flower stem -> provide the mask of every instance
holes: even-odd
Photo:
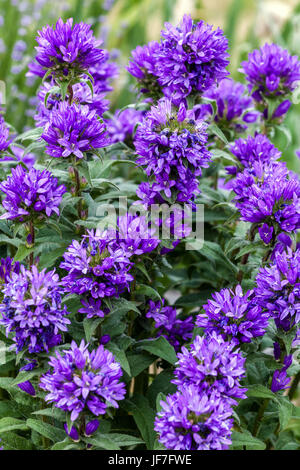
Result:
[[[254,437],[256,437],[258,433],[264,413],[269,403],[269,399],[265,399],[262,403],[258,411],[254,424],[252,433]]]
[[[295,376],[292,383],[288,393],[288,397],[291,401],[293,399],[298,387],[299,381],[300,383],[300,370]]]
[[[30,245],[31,243],[34,247],[35,239],[35,233],[34,226],[32,220],[29,222],[30,240]],[[29,256],[29,262],[30,268],[33,265],[34,261],[34,254],[32,251]]]

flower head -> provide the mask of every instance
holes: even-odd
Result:
[[[61,332],[67,331],[67,325],[71,322],[65,317],[68,313],[65,306],[63,307],[61,303],[62,288],[58,276],[54,270],[47,273],[43,269],[40,273],[34,265],[29,271],[22,265],[19,273],[12,272],[7,284],[3,288],[4,297],[0,307],[1,318],[0,323],[6,327],[7,334],[12,333],[17,352],[27,348],[30,353],[39,353],[43,351],[47,351],[61,342]]]
[[[265,96],[269,97],[288,94],[295,89],[300,78],[300,63],[297,56],[291,56],[288,51],[275,44],[265,44],[259,49],[248,54],[248,61],[242,62],[242,69],[249,84],[250,89],[253,93],[254,99],[258,100]]]
[[[203,94],[203,98],[208,98],[216,101],[216,113],[214,119],[222,129],[230,128],[237,132],[242,132],[247,128],[247,124],[257,121],[258,113],[253,108],[253,100],[247,93],[246,87],[243,84],[236,82],[230,78],[224,78],[218,84],[210,88]],[[202,104],[197,106],[193,109],[195,114],[202,118],[213,116],[213,107],[209,104]]]
[[[158,328],[157,336],[164,336],[177,351],[178,351],[183,344],[191,340],[193,335],[194,324],[191,317],[186,318],[183,320],[177,319],[177,313],[175,308],[168,306],[164,306],[164,299],[162,306],[159,300],[157,303],[150,300],[149,305],[149,309],[146,315],[147,318],[152,318],[155,323],[155,328]]]
[[[166,397],[166,401],[160,401],[161,409],[156,416],[154,428],[159,433],[159,441],[163,444],[166,449],[179,450],[227,450],[231,442],[230,437],[233,424],[233,418],[231,420],[232,410],[228,404],[223,401],[221,397],[214,393],[209,395],[192,383],[184,389]]]
[[[46,170],[42,171],[32,168],[27,172],[23,166],[19,165],[11,170],[11,175],[6,180],[0,184],[0,190],[7,195],[2,202],[3,207],[8,211],[0,217],[2,219],[14,219],[18,218],[21,222],[37,217],[49,217],[54,213],[59,215],[59,206],[66,189],[64,185],[58,185],[57,178],[54,178],[50,172]]]
[[[255,295],[256,303],[271,315],[275,320],[277,327],[287,331],[300,322],[300,250],[293,252],[291,248],[287,248],[284,252],[276,252],[273,261],[270,265],[260,269],[256,279],[257,287],[255,290]]]
[[[300,212],[299,208],[300,182],[296,174],[289,172],[284,163],[280,162],[271,163],[270,165],[264,165],[260,162],[254,164],[253,169],[247,169],[238,175],[234,181],[233,188],[236,194],[235,201],[243,220],[257,224],[265,224],[263,233],[270,233],[269,227],[273,226],[274,230],[274,238],[281,232],[292,232],[296,230],[300,227]],[[266,242],[267,236],[261,238]]]
[[[101,41],[96,40],[91,29],[91,26],[82,22],[73,25],[73,19],[69,18],[65,24],[61,18],[57,22],[55,26],[48,26],[44,27],[39,31],[36,39],[38,44],[37,49],[36,61],[45,69],[51,70],[54,76],[65,79],[74,74],[82,74],[97,63],[103,61],[103,50],[99,49]]]
[[[95,231],[91,230],[82,238],[81,242],[74,240],[67,250],[64,254],[64,260],[59,267],[68,271],[68,273],[62,280],[65,290],[80,295],[85,295],[89,298],[98,299],[102,299],[106,297],[119,296],[129,285],[133,278],[129,272],[133,264],[129,260],[130,254],[121,247],[117,248],[115,239],[109,237],[106,232]],[[96,304],[89,301],[84,307],[89,309],[89,315],[96,311],[101,312],[98,316],[103,316],[106,310],[100,309],[100,301]]]
[[[245,398],[245,392],[247,389],[241,387],[240,380],[245,376],[244,359],[237,348],[235,350],[235,343],[226,341],[219,335],[214,332],[210,335],[201,337],[197,336],[191,344],[189,349],[184,346],[178,356],[178,361],[174,372],[175,378],[171,381],[181,389],[190,383],[194,384],[201,390],[211,390],[215,391],[223,397],[231,405],[236,404],[236,399]]]
[[[132,141],[134,132],[136,127],[143,117],[144,113],[143,111],[140,111],[133,108],[128,108],[122,111],[117,110],[115,114],[111,119],[107,120],[107,131],[110,138],[111,142],[115,143],[118,142],[124,142],[132,146]]]
[[[84,153],[91,152],[96,149],[109,145],[110,143],[107,137],[106,129],[104,123],[98,120],[95,110],[90,111],[88,106],[81,107],[74,104],[70,106],[63,102],[59,104],[58,108],[53,110],[50,116],[50,120],[47,124],[42,135],[47,144],[46,149],[46,153],[51,156],[56,158],[63,157],[65,158],[74,156],[78,159],[84,158]]]
[[[90,353],[86,344],[82,340],[79,347],[74,341],[72,341],[70,350],[64,350],[62,355],[56,351],[56,356],[50,357],[49,364],[51,368],[49,372],[42,376],[40,382],[40,387],[48,393],[45,398],[46,401],[55,404],[55,406],[71,413],[71,421],[75,422],[81,413],[89,411],[93,415],[97,416],[105,414],[108,407],[118,408],[118,402],[124,398],[125,392],[125,384],[119,380],[122,376],[122,372],[120,364],[116,362],[112,353],[107,350],[101,345]]]
[[[131,75],[137,79],[139,86],[141,92],[147,94],[157,100],[162,96],[162,91],[160,86],[157,81],[157,64],[160,51],[160,44],[154,41],[143,46],[139,46],[131,52],[132,56],[127,69]]]
[[[195,24],[190,16],[185,15],[181,23],[175,27],[168,23],[165,24],[165,30],[161,32],[162,38],[161,45],[157,55],[157,72],[159,84],[165,88],[165,94],[173,99],[173,101],[178,103],[190,95],[197,95],[202,94],[216,82],[228,75],[226,68],[229,62],[227,50],[228,46],[228,42],[221,29],[213,30],[212,26],[208,25],[203,20]]]
[[[270,141],[265,135],[260,134],[256,134],[254,137],[250,135],[246,138],[237,139],[234,143],[230,145],[230,150],[237,159],[244,169],[245,168],[250,169],[256,166],[254,164],[260,163],[264,165],[272,163],[277,160],[281,157],[281,153]],[[231,166],[229,173],[233,173]],[[239,169],[235,167],[235,174]]]
[[[267,327],[269,315],[265,313],[262,313],[262,309],[254,303],[254,291],[248,291],[244,296],[241,286],[237,285],[234,291],[230,289],[223,289],[219,292],[214,293],[211,300],[208,300],[207,304],[203,306],[205,313],[197,315],[196,325],[203,328],[208,333],[215,332],[223,336],[224,340],[231,339],[235,344],[244,343],[249,343],[256,337],[263,336]]]
[[[138,128],[134,142],[138,156],[137,163],[145,167],[146,174],[154,178],[155,182],[152,187],[154,191],[160,192],[163,198],[172,198],[179,202],[185,202],[190,201],[198,191],[198,178],[202,173],[201,168],[207,168],[211,157],[205,145],[207,141],[206,126],[201,120],[197,122],[186,119],[185,112],[179,111],[177,115],[173,113],[171,102],[167,100],[161,100],[156,107],[151,108]]]

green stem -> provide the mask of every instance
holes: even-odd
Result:
[[[253,436],[256,437],[258,433],[264,413],[269,403],[269,399],[265,399],[262,403],[259,409],[254,423],[253,430]]]
[[[29,224],[29,230],[31,239],[30,242],[33,246],[35,242],[35,233],[34,226],[32,221],[30,221]],[[33,265],[34,261],[34,254],[32,251],[29,256],[29,262],[30,268]]]
[[[293,399],[298,387],[299,381],[300,383],[300,370],[295,376],[292,383],[288,393],[288,397],[291,401]]]

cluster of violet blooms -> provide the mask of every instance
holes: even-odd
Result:
[[[137,163],[145,168],[149,181],[141,183],[137,191],[140,202],[147,207],[155,203],[193,203],[199,192],[199,178],[212,159],[208,146],[207,122],[213,118],[216,123],[238,132],[257,121],[280,122],[289,107],[289,97],[300,78],[300,62],[276,45],[266,45],[251,54],[242,67],[249,85],[249,89],[227,77],[228,42],[220,28],[216,30],[202,21],[195,24],[187,15],[177,27],[167,24],[160,41],[133,50],[128,70],[137,80],[141,94],[153,105],[148,113],[130,109],[123,111],[106,123],[101,117],[108,106],[105,97],[117,70],[86,24],[59,20],[54,27],[47,26],[39,32],[36,62],[30,65],[30,73],[45,78],[39,93],[40,102],[36,117],[37,124],[43,127],[42,139],[46,142],[46,153],[51,157],[66,159],[75,167],[88,155],[114,142],[130,138],[140,120],[133,142],[138,155]],[[254,289],[243,294],[241,286],[215,292],[196,319],[196,326],[203,328],[204,336],[197,335],[188,347],[181,346],[193,338],[192,316],[180,321],[174,308],[151,302],[146,316],[154,320],[156,332],[169,340],[179,354],[173,381],[178,391],[163,400],[154,424],[160,441],[167,449],[183,450],[227,449],[231,443],[233,405],[247,396],[241,382],[245,375],[245,359],[242,354],[242,345],[264,335],[270,318],[274,319],[278,331],[295,331],[294,345],[298,342],[300,253],[294,250],[293,235],[299,227],[299,180],[279,159],[281,155],[264,134],[257,134],[234,142],[230,149],[236,160],[236,166],[227,168],[229,179],[228,186],[236,195],[234,200],[243,220],[252,223],[252,237],[257,233],[270,252],[271,264],[260,269]],[[40,273],[34,264],[27,269],[9,259],[1,260],[0,276],[2,297],[0,322],[13,337],[16,351],[28,351],[26,370],[36,367],[40,353],[60,344],[69,324],[68,313],[61,300],[62,292],[80,295],[82,306],[79,312],[90,318],[109,315],[109,301],[132,289],[134,263],[136,257],[155,250],[161,241],[149,229],[146,217],[126,215],[119,218],[116,232],[92,230],[70,244],[59,267],[68,273],[60,280],[54,271]],[[89,436],[100,426],[97,417],[106,413],[108,403],[116,408],[125,395],[121,366],[104,346],[109,338],[102,338],[102,344],[90,353],[88,344],[72,342],[71,347],[50,357],[50,370],[40,379],[40,387],[47,392],[46,401],[70,413],[71,428],[66,424],[66,431],[75,441],[81,432]],[[59,185],[50,172],[18,166],[0,187],[6,195],[3,202],[6,213],[1,217],[27,223],[32,243],[34,238],[33,225],[41,218],[59,214],[59,206],[66,188]],[[282,367],[274,373],[271,389],[275,392],[288,387],[287,371],[292,361],[279,340],[274,345],[275,358]],[[9,134],[1,121],[4,131],[0,141],[0,152],[6,152]],[[19,386],[32,395],[36,392],[29,381]],[[271,114],[268,107],[271,98],[279,104]],[[87,83],[91,75],[94,82],[94,95]],[[215,114],[209,100],[215,100],[217,105]]]

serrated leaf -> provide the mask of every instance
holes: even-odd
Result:
[[[39,420],[32,419],[28,419],[26,422],[27,426],[29,427],[40,434],[54,442],[61,441],[65,440],[66,434],[63,430],[52,425],[41,421]]]
[[[264,442],[257,438],[252,436],[250,432],[246,430],[245,430],[241,433],[242,432],[233,431],[231,436],[232,442],[231,448],[242,448],[246,447],[247,450],[263,450],[267,447],[266,446]]]
[[[1,419],[0,420],[0,435],[5,432],[10,432],[16,430],[23,430],[23,431],[28,429],[28,427],[26,424],[26,422],[15,418],[9,417],[5,417]]]

